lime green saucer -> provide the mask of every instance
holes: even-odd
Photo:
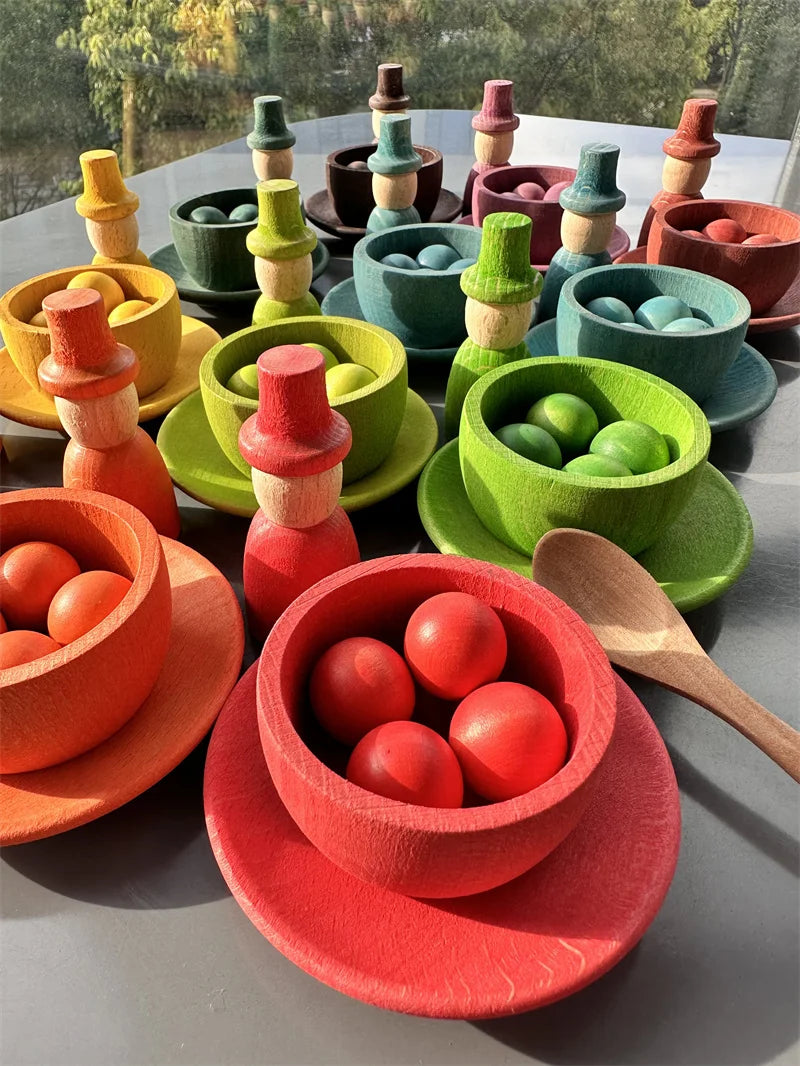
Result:
[[[639,555],[638,560],[659,583],[679,611],[685,613],[716,599],[736,582],[748,564],[753,547],[753,534],[750,516],[740,494],[716,468],[707,463],[703,475],[687,507],[658,543]],[[442,553],[470,557],[496,564],[530,577],[532,572],[532,559],[506,546],[483,526],[471,506],[462,481],[457,439],[448,443],[434,455],[421,476],[418,489],[418,510],[428,536]]]
[[[165,419],[156,439],[173,482],[191,497],[221,511],[247,517],[255,514],[257,506],[250,479],[231,464],[218,445],[207,419],[200,392],[196,391],[174,408]],[[438,429],[433,412],[420,396],[409,389],[405,414],[394,448],[383,464],[374,472],[344,488],[339,501],[344,510],[350,512],[365,508],[398,492],[417,476],[433,453],[438,443]]]

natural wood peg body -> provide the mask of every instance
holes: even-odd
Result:
[[[252,163],[255,174],[260,181],[275,179],[288,179],[292,177],[294,161],[293,150],[290,146],[289,148],[262,151],[257,149],[252,150]]]

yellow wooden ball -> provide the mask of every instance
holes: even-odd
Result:
[[[151,305],[146,301],[138,299],[131,299],[117,305],[108,315],[108,320],[110,324],[121,322],[150,309]]]
[[[41,327],[47,327],[48,324],[43,310],[39,310],[30,320],[29,324]]]
[[[106,314],[109,315],[114,308],[126,301],[125,293],[119,284],[110,275],[97,271],[85,271],[74,276],[67,284],[67,289],[83,288],[94,289],[100,293],[103,299]]]
[[[363,365],[351,363],[341,363],[330,368],[326,373],[326,389],[329,401],[338,398],[360,389],[370,384],[376,380],[376,376],[373,372]]]

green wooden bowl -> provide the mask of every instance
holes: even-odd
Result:
[[[283,320],[260,327],[251,327],[232,334],[209,350],[200,367],[200,386],[208,421],[221,448],[232,464],[248,475],[250,468],[239,452],[238,441],[240,426],[257,410],[257,401],[238,395],[225,387],[231,376],[245,365],[254,363],[264,351],[283,344],[318,343],[332,350],[340,362],[358,362],[377,374],[377,379],[366,386],[333,401],[332,406],[349,421],[352,431],[352,447],[344,462],[343,482],[347,485],[364,477],[382,464],[392,450],[404,416],[408,391],[408,375],[405,351],[400,341],[385,330],[373,325],[348,318],[310,316]]]
[[[601,534],[634,555],[653,545],[681,513],[699,481],[709,450],[711,437],[707,420],[697,405],[679,390],[653,375],[616,363],[591,359],[558,356],[514,362],[483,375],[468,393],[462,413],[459,437],[460,461],[467,496],[482,523],[505,544],[530,557],[538,540],[551,528],[566,527],[586,529]],[[601,426],[622,419],[640,420],[666,436],[674,459],[667,467],[650,474],[618,478],[603,478],[550,469],[516,454],[501,443],[493,431],[506,424],[524,420],[527,409],[538,399],[556,391],[578,395],[594,408]]]
[[[566,355],[607,359],[652,373],[676,386],[698,403],[708,398],[740,352],[750,316],[750,304],[738,290],[720,280],[682,268],[645,264],[599,266],[574,276],[564,284],[558,301],[557,320],[558,350]],[[611,296],[619,298],[634,310],[647,299],[661,294],[680,298],[692,308],[694,315],[710,323],[712,328],[680,333],[636,329],[604,319],[587,310],[586,305],[598,297]]]
[[[202,206],[214,206],[227,215],[233,208],[246,203],[257,204],[256,187],[224,190],[193,197],[173,205],[169,212],[170,231],[178,256],[192,279],[202,287],[221,293],[257,289],[253,256],[246,247],[246,236],[256,225],[256,221],[207,224],[190,221],[191,212]]]
[[[394,333],[405,346],[421,349],[434,349],[458,346],[466,337],[465,314],[466,297],[460,288],[461,270],[452,273],[427,269],[411,270],[400,269],[381,263],[384,257],[393,253],[402,253],[414,258],[425,247],[436,244],[450,245],[463,258],[477,259],[480,248],[482,232],[479,228],[454,224],[435,224],[427,223],[396,227],[367,236],[356,244],[353,253],[353,272],[358,300],[366,319]]]

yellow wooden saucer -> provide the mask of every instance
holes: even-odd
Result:
[[[139,421],[144,422],[166,413],[198,387],[200,363],[208,350],[222,339],[213,328],[194,318],[182,315],[182,340],[175,371],[170,379],[159,389],[149,395],[140,403]],[[18,371],[5,347],[0,352],[0,413],[16,422],[42,429],[60,430],[61,426],[52,397],[31,387]]]

